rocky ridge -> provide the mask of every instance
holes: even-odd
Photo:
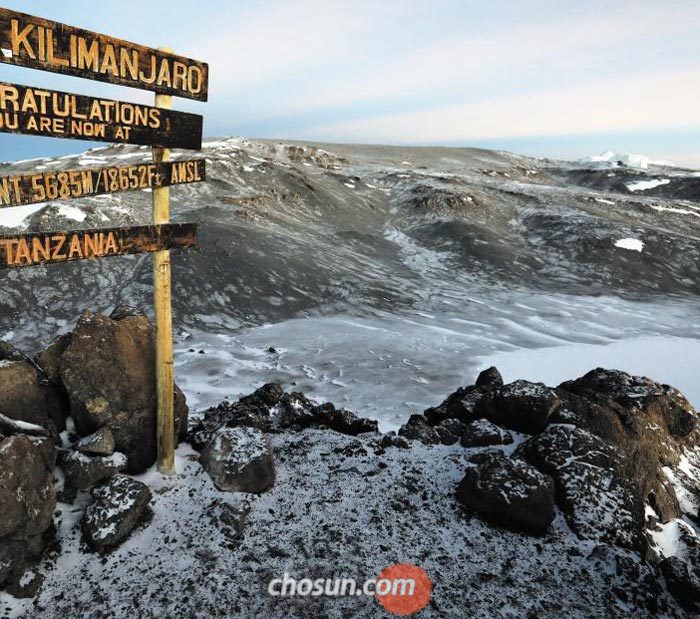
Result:
[[[10,349],[0,374],[24,363],[38,373],[31,388],[62,403],[62,418],[45,411],[42,425],[27,420],[24,406],[0,408],[0,493],[7,508],[0,515],[0,582],[6,591],[32,600],[5,607],[5,617],[28,610],[49,618],[77,612],[96,617],[124,617],[137,610],[133,600],[146,599],[141,616],[158,617],[184,607],[215,615],[224,606],[267,616],[304,616],[312,607],[322,615],[378,616],[376,606],[357,606],[354,599],[321,599],[306,607],[293,599],[274,602],[268,595],[245,598],[286,568],[362,575],[403,559],[424,566],[435,580],[435,594],[426,616],[450,616],[487,606],[504,616],[558,616],[563,609],[573,617],[690,616],[700,611],[700,546],[696,532],[700,499],[700,462],[697,413],[678,390],[649,379],[600,368],[556,387],[520,380],[506,384],[493,367],[437,405],[411,417],[398,433],[379,433],[376,422],[271,383],[234,402],[227,401],[194,416],[178,454],[178,474],[171,481],[153,472],[151,422],[153,411],[147,372],[136,373],[136,350],[146,357],[153,341],[148,321],[137,313],[121,311],[112,317],[85,313],[73,332],[32,361]],[[162,598],[129,572],[148,573],[148,582],[175,575]],[[129,378],[99,391],[99,381],[131,364]],[[77,564],[85,577],[72,589],[66,585]],[[91,594],[109,601],[101,611],[89,604]],[[222,578],[212,591],[196,583]],[[551,591],[570,587],[552,604]],[[518,581],[538,569],[540,578]],[[247,574],[234,583],[227,573]]]

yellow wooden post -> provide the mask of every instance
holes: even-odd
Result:
[[[156,324],[156,368],[157,420],[157,464],[159,472],[169,475],[174,472],[174,449],[175,445],[174,414],[173,338],[172,333],[171,276],[170,250],[164,250],[153,253],[154,304]],[[169,187],[153,189],[153,224],[168,223],[170,218],[170,196]],[[168,109],[172,109],[172,96],[155,94],[155,107]],[[158,148],[152,148],[154,162],[170,161],[170,149]],[[173,52],[168,48],[160,48],[162,52]]]

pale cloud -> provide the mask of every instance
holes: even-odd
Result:
[[[635,46],[642,48],[654,40],[693,36],[697,24],[680,5],[659,7],[638,5],[633,8],[623,5],[573,20],[568,16],[542,23],[530,23],[458,40],[419,43],[408,53],[398,56],[388,50],[369,67],[363,67],[360,75],[349,77],[342,72],[336,77],[322,80],[312,92],[288,92],[284,98],[261,101],[255,112],[259,116],[277,113],[289,114],[320,109],[345,108],[364,102],[393,101],[406,103],[430,90],[439,97],[441,92],[459,85],[469,84],[473,87],[483,84],[485,89],[511,77],[519,70],[539,67],[555,83],[588,57],[612,63],[626,55],[635,58]]]
[[[313,67],[328,66],[353,56],[353,41],[372,23],[354,9],[352,3],[337,3],[306,0],[299,2],[265,3],[245,13],[232,15],[219,14],[219,20],[225,27],[212,28],[212,35],[197,43],[198,55],[209,60],[213,93],[235,95],[235,88],[261,86],[271,87],[271,80],[296,74],[300,79]]]
[[[698,126],[697,108],[700,97],[700,69],[645,76],[609,79],[569,88],[547,90],[529,94],[470,103],[455,104],[399,114],[391,114],[310,128],[305,134],[316,139],[335,139],[354,142],[363,141],[395,143],[438,143],[503,138],[581,134]]]

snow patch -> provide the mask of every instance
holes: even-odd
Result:
[[[626,185],[628,190],[633,192],[638,191],[644,191],[671,183],[669,179],[655,179],[653,180],[641,181],[637,181],[630,183]]]
[[[643,241],[638,239],[630,238],[625,238],[617,240],[614,244],[616,247],[629,250],[634,251],[642,252],[644,245]]]
[[[58,214],[63,217],[79,222],[83,222],[86,218],[87,214],[75,207],[68,205],[61,205],[59,208]]]

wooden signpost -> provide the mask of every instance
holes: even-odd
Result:
[[[201,159],[176,162],[146,163],[128,165],[41,172],[0,177],[0,207],[25,205],[55,200],[81,198],[125,191],[156,189],[163,187],[202,181],[206,179],[205,161]]]
[[[181,57],[164,50],[158,50],[0,7],[0,62],[132,87],[206,102],[208,95],[208,64]]]
[[[24,134],[58,138],[155,146],[169,146],[188,149],[201,149],[202,131],[202,117],[198,115],[161,109],[154,107],[0,82],[0,132]]]
[[[176,247],[183,248],[196,246],[197,232],[195,223],[155,225],[32,233],[14,236],[0,236],[0,268],[24,267],[57,262],[63,262],[160,251]]]
[[[206,102],[208,94],[208,64],[175,55],[170,49],[154,49],[0,7],[0,62],[153,91],[156,95],[154,106],[131,103],[0,82],[0,132],[153,146],[153,163],[20,174],[0,177],[0,208],[143,189],[153,189],[153,225],[85,230],[42,232],[0,237],[0,269],[5,269],[148,252],[153,254],[154,300],[156,324],[156,368],[158,469],[165,474],[173,473],[175,440],[170,248],[196,247],[197,237],[196,224],[170,224],[170,186],[203,181],[206,177],[204,159],[170,162],[170,148],[201,149],[202,116],[172,110],[172,95]]]

